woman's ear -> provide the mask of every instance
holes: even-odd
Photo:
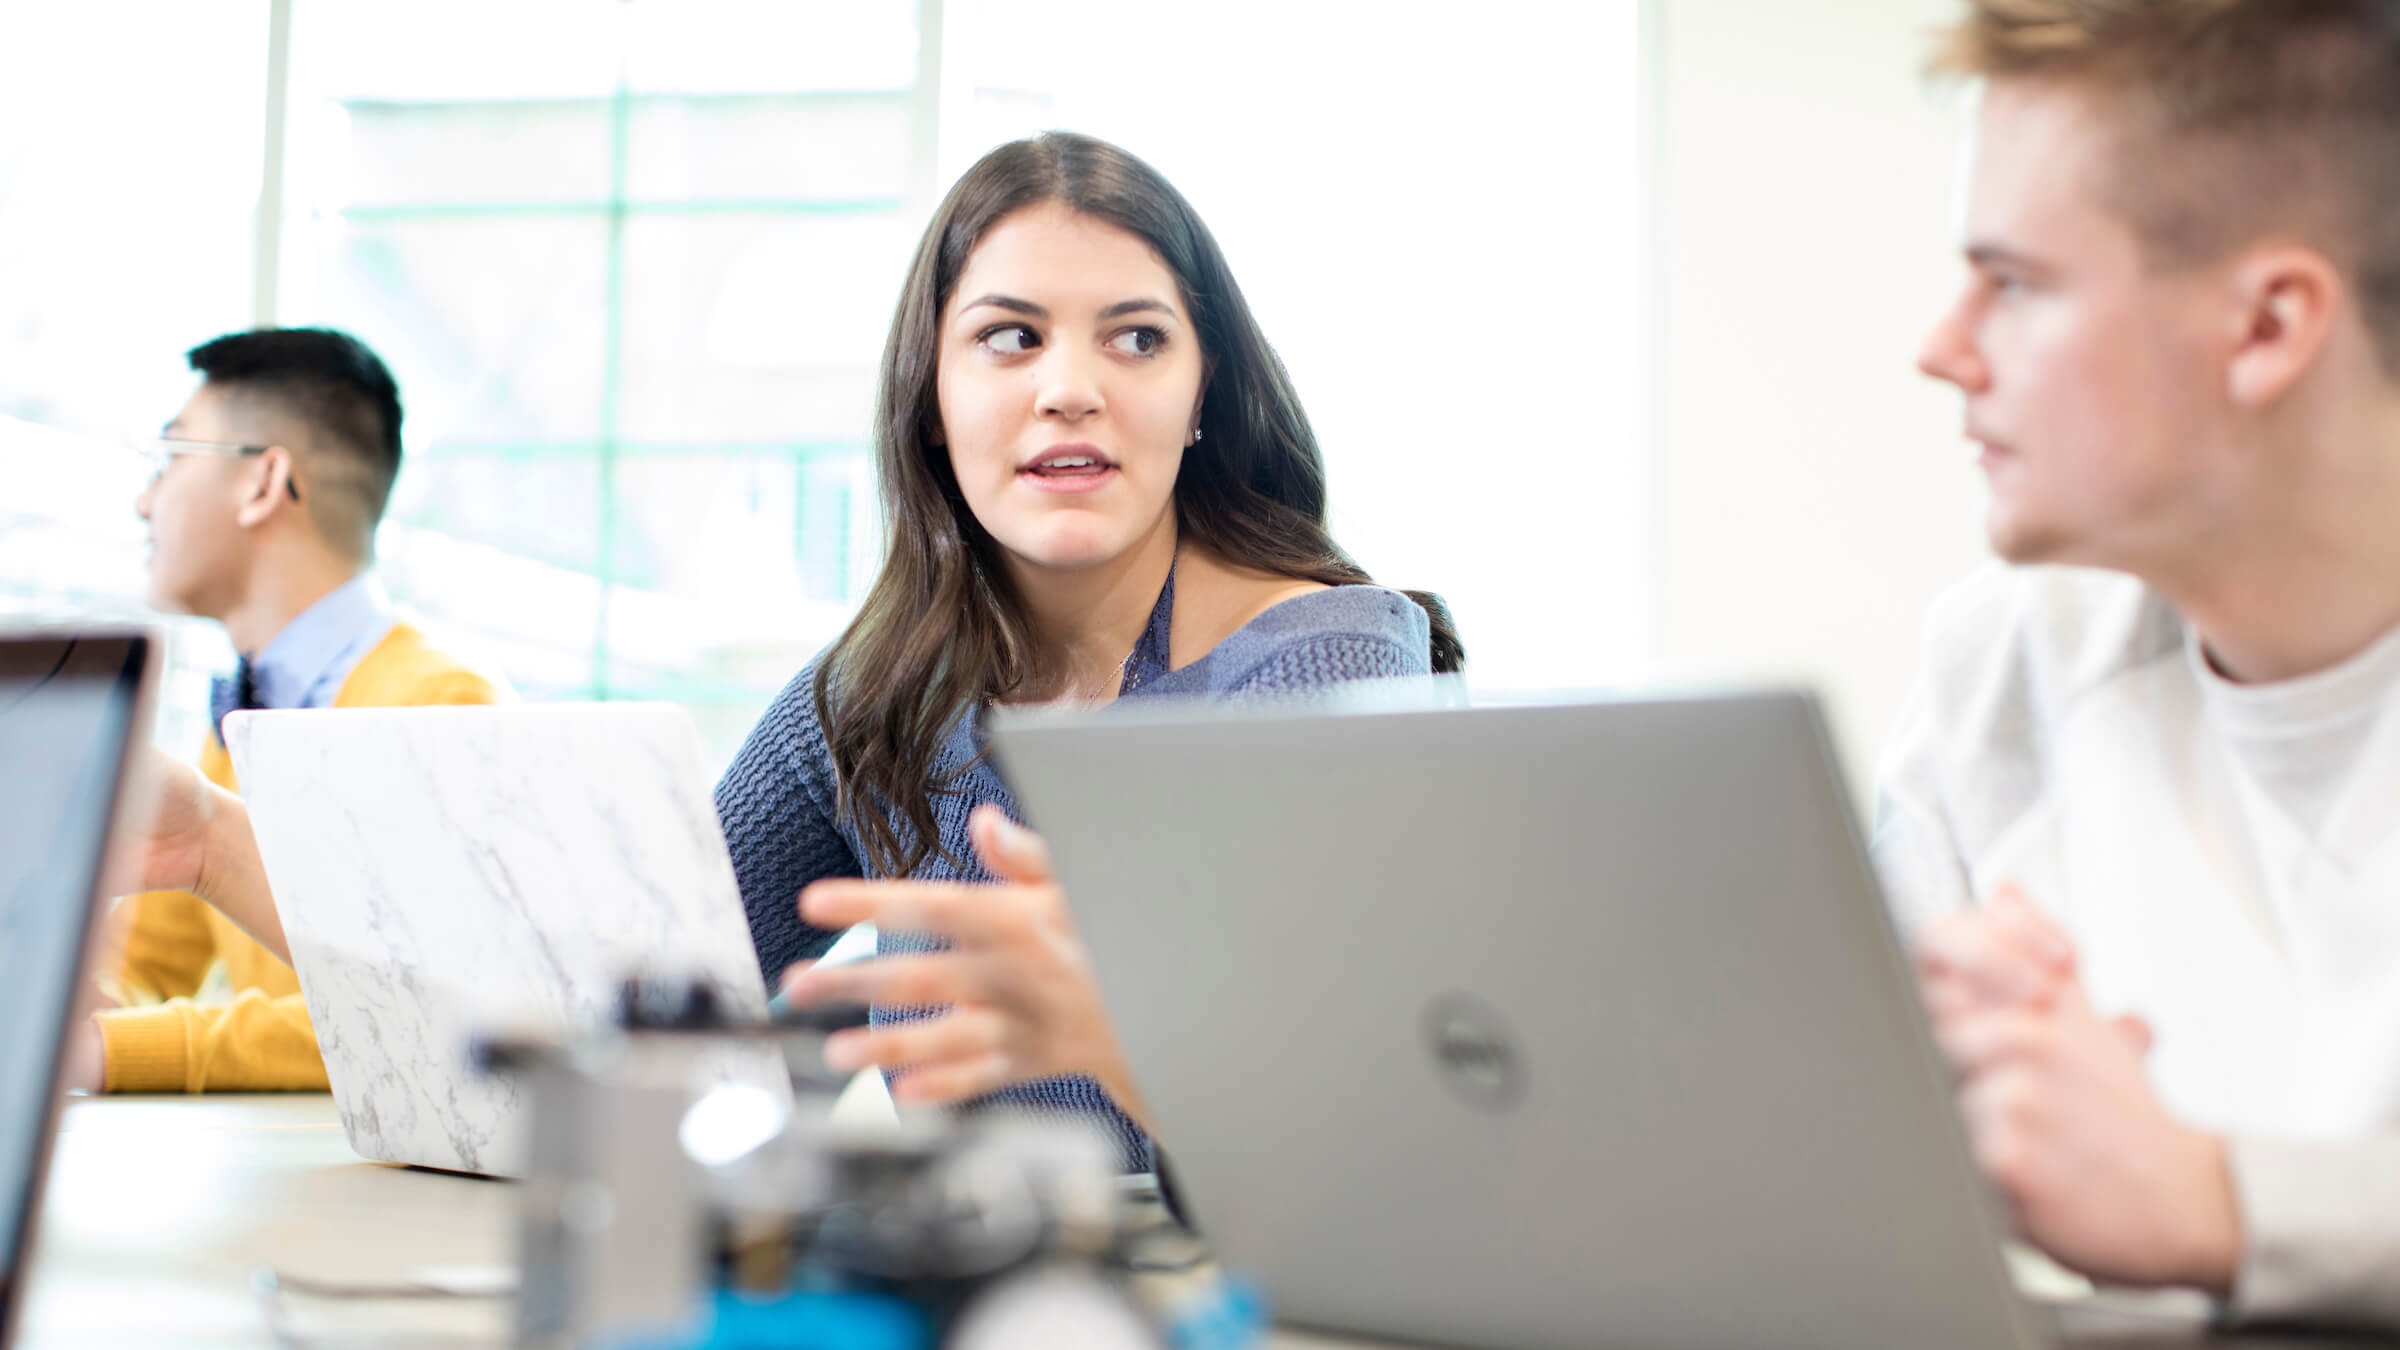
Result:
[[[1191,433],[1187,438],[1187,445],[1198,436],[1203,408],[1216,368],[1215,358],[1211,357],[1204,362],[1202,375],[1186,429]]]

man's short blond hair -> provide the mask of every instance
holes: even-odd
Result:
[[[2388,370],[2400,365],[2400,0],[1968,0],[1968,14],[1944,33],[1932,66],[1940,73],[1997,80],[2052,79],[2085,88],[2119,119],[2101,192],[2132,223],[2152,267],[2170,269],[2209,262],[2269,235],[2289,236],[2323,251],[2349,278]]]

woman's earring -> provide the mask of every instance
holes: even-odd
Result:
[[[1195,444],[1203,438],[1203,429],[1196,425],[1192,430],[1190,438],[1186,445]]]

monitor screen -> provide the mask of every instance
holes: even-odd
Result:
[[[0,1199],[0,1338],[12,1320],[55,1108],[55,1081],[65,1022],[75,1010],[91,917],[119,781],[136,716],[148,641],[139,635],[0,637],[0,1029]]]

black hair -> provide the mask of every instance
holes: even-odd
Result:
[[[210,384],[261,399],[305,423],[318,439],[318,448],[346,454],[365,471],[362,477],[364,524],[370,532],[381,518],[400,465],[402,410],[397,384],[384,362],[364,343],[346,333],[322,328],[269,328],[227,334],[192,348],[186,355],[191,368]]]

